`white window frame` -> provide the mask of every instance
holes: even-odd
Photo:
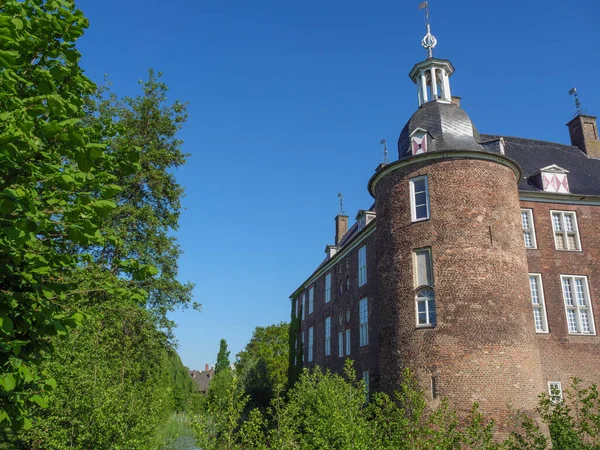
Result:
[[[303,293],[302,298],[302,305],[301,316],[301,320],[305,320],[306,300],[306,295],[307,294]]]
[[[544,294],[542,278],[542,275],[538,273],[529,273],[530,296],[532,304],[532,309],[534,320],[534,325],[537,333],[549,333],[548,325]],[[532,279],[536,280],[537,298],[538,304],[534,303],[535,299]],[[536,309],[540,311],[539,321],[540,319],[541,329],[539,328],[536,319]]]
[[[308,313],[309,315],[313,313],[314,311],[314,287],[311,287],[309,290],[309,296]]]
[[[358,249],[358,286],[361,287],[367,283],[367,268],[366,249],[366,245],[364,245]]]
[[[325,280],[325,303],[327,303],[331,301],[331,281],[332,277],[331,273],[330,273],[326,275]]]
[[[576,335],[596,335],[596,332],[587,276],[577,275],[560,275],[561,284],[561,288],[567,323],[567,329],[569,334]],[[590,331],[586,332],[582,331],[582,311],[586,314]],[[576,280],[583,280],[583,289],[579,293],[577,289]],[[567,296],[565,280],[569,280],[570,292],[570,299]],[[570,316],[570,311],[573,312],[574,323],[574,330],[571,325]],[[580,294],[583,294],[583,298],[585,305],[580,304]],[[570,300],[570,304],[568,304],[568,300]]]
[[[368,298],[364,298],[359,301],[359,343],[361,348],[369,344],[369,340],[368,331],[369,331],[368,324]]]
[[[344,332],[339,332],[338,335],[338,357],[340,357],[340,358],[344,356]]]
[[[562,401],[563,399],[563,394],[561,382],[555,381],[548,381],[548,390],[549,396],[552,402],[554,403],[558,403]],[[558,390],[558,395],[554,395],[553,392],[554,388],[557,392]]]
[[[313,360],[313,347],[314,329],[313,327],[309,327],[308,332],[308,362],[312,362]]]
[[[345,338],[346,338],[345,348],[346,352],[346,356],[349,356],[351,353],[351,342],[350,338],[351,336],[350,329],[347,329],[345,333],[346,334]]]
[[[325,324],[324,322],[325,332],[325,343],[324,341],[325,346],[324,350],[325,356],[330,356],[331,354],[331,318],[330,316],[325,318]]]
[[[537,243],[535,230],[535,226],[533,218],[533,210],[529,208],[521,208],[521,223],[523,232],[524,244],[526,249],[537,249]],[[529,227],[526,227],[523,218],[523,214],[527,214],[527,220]],[[531,242],[530,246],[527,245],[526,235],[529,234]]]
[[[582,251],[576,211],[570,211],[550,210],[551,221],[556,251]],[[567,231],[565,224],[565,215],[572,216],[574,228],[572,231]],[[568,248],[568,236],[570,235],[574,236],[577,248],[572,249]],[[556,236],[560,234],[566,247],[561,249],[558,248]],[[561,230],[556,230],[555,225],[555,215],[559,216]]]
[[[305,331],[302,331],[302,361],[304,362],[306,358],[305,343]]]
[[[418,328],[428,328],[435,327],[437,323],[437,317],[433,270],[432,252],[430,248],[422,248],[413,250],[413,281],[415,288],[415,323]],[[418,254],[426,254],[426,283],[419,283],[417,257]],[[429,290],[432,292],[433,300],[433,307],[432,309],[429,300],[423,300],[426,298],[420,295],[425,290]],[[426,321],[424,323],[420,323],[419,316],[420,313],[419,308],[420,303],[425,305],[425,317]]]
[[[418,222],[430,219],[430,202],[428,184],[428,178],[427,174],[422,176],[417,177],[409,179],[410,191],[411,215],[411,222]],[[426,204],[425,202],[427,212],[426,217],[417,218],[416,203],[416,195],[414,183],[421,180],[425,180],[425,190]]]

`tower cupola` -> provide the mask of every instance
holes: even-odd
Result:
[[[433,58],[433,49],[437,44],[437,40],[431,33],[429,17],[429,10],[427,2],[423,2],[420,7],[425,10],[426,24],[426,34],[422,40],[422,46],[427,50],[428,54],[427,59],[415,65],[408,75],[417,86],[418,99],[419,107],[430,101],[440,101],[450,103],[452,99],[449,80],[455,69],[449,60]]]

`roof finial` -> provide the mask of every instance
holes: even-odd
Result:
[[[576,110],[573,114],[574,118],[575,117],[579,115],[586,114],[586,110],[582,108],[581,109],[581,105],[577,91],[575,87],[573,87],[573,88],[569,90],[569,95],[573,95],[575,104]]]
[[[340,206],[339,215],[345,215],[344,209],[343,206],[343,198],[342,193],[338,193],[339,203],[340,201]]]
[[[380,141],[381,146],[382,144],[383,146],[383,164],[389,164],[388,148],[387,147],[386,140],[385,138]]]
[[[428,53],[428,59],[433,58],[433,48],[437,45],[437,41],[435,37],[431,34],[430,27],[429,13],[428,2],[424,1],[419,5],[419,9],[425,9],[425,13],[426,27],[427,34],[425,36],[422,41],[422,46],[427,49]]]

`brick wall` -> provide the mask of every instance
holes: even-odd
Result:
[[[305,320],[301,321],[301,336],[305,332],[305,355],[308,350],[308,328],[313,326],[313,362],[309,363],[306,356],[304,362],[304,367],[322,366],[338,372],[342,371],[346,355],[342,359],[338,355],[338,333],[350,329],[351,353],[349,357],[353,360],[357,373],[361,378],[363,370],[369,370],[371,379],[371,387],[375,389],[378,379],[377,369],[378,353],[379,320],[375,287],[377,260],[375,231],[345,256],[334,258],[336,262],[334,266],[325,272],[311,284],[306,286],[306,305]],[[363,347],[359,346],[359,300],[365,297],[369,299],[369,344]],[[358,284],[358,251],[364,244],[367,248],[367,283],[359,288]],[[331,356],[325,356],[325,317],[331,317]],[[325,278],[328,273],[332,273],[332,296],[330,303],[325,303]],[[315,286],[314,309],[313,314],[308,314],[308,293],[311,286]],[[358,235],[346,245],[351,246],[362,235]],[[346,312],[350,309],[350,321],[346,322]],[[340,312],[342,316],[342,325],[338,324]],[[368,227],[361,232],[368,232]],[[346,338],[344,333],[344,348]],[[347,280],[350,286],[348,290]]]
[[[447,159],[411,165],[390,173],[376,184],[378,255],[378,290],[381,309],[380,382],[382,390],[391,391],[397,388],[402,368],[409,367],[416,374],[426,392],[431,393],[431,377],[435,375],[438,397],[430,403],[434,405],[446,395],[454,407],[464,414],[476,400],[483,410],[502,422],[513,407],[532,412],[536,405],[536,394],[543,389],[539,352],[532,322],[526,260],[519,219],[520,209],[515,176],[511,169],[491,161]],[[422,329],[416,327],[412,255],[413,249],[431,246],[436,297],[437,323],[436,328]],[[409,189],[409,177],[428,175],[432,219],[411,224]]]
[[[521,202],[522,208],[532,208],[537,241],[537,249],[527,249],[527,256],[529,273],[541,273],[548,321],[548,334],[537,334],[542,363],[544,382],[553,381],[561,381],[564,390],[570,383],[570,378],[576,376],[590,383],[600,383],[600,337],[569,335],[560,275],[587,275],[593,313],[597,332],[600,325],[600,226],[600,206],[572,205],[530,202]],[[555,249],[553,228],[551,218],[551,210],[576,212],[581,244],[581,251],[559,251]]]

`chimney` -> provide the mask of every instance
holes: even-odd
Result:
[[[340,214],[335,217],[336,226],[335,245],[337,246],[341,240],[348,230],[348,216],[342,215]]]
[[[567,124],[572,145],[578,147],[590,157],[600,159],[600,142],[598,136],[598,130],[596,121],[596,117],[580,114],[575,117]]]
[[[457,96],[451,96],[451,103],[459,107],[461,106],[461,97]]]
[[[209,364],[205,364],[205,372],[208,372],[209,368]]]

